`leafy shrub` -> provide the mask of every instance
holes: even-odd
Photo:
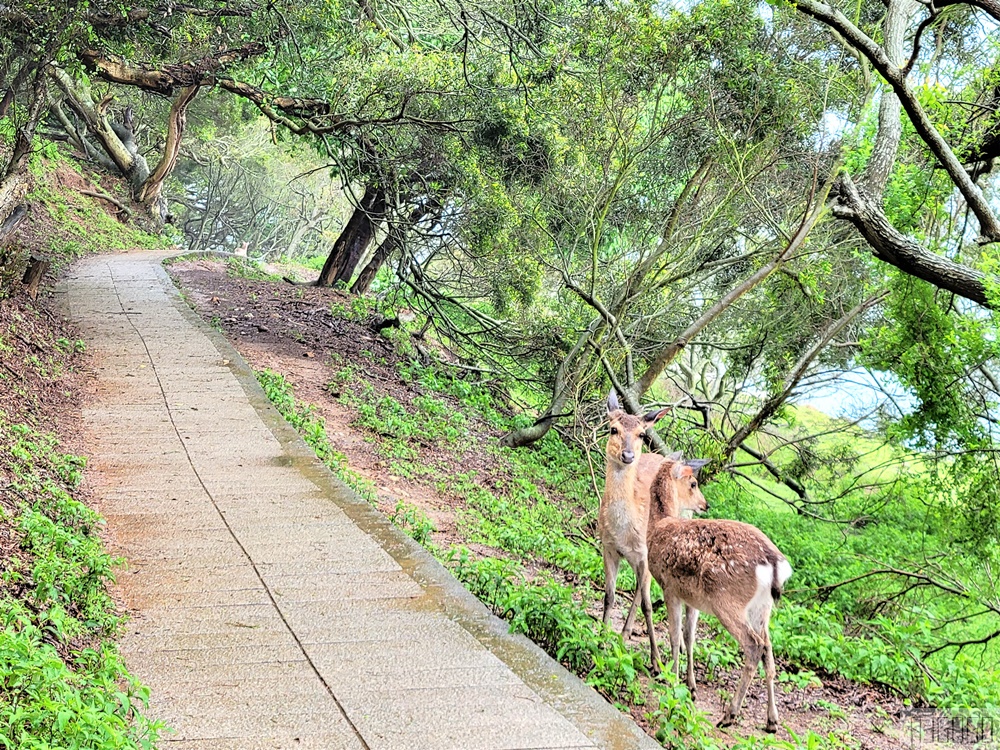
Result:
[[[388,517],[391,522],[410,536],[418,543],[430,549],[431,543],[431,536],[436,530],[433,524],[423,511],[416,507],[403,501],[398,501],[393,513]]]

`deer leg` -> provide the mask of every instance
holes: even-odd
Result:
[[[764,632],[765,640],[765,672],[767,689],[768,705],[767,722],[765,731],[774,734],[777,730],[778,716],[776,704],[774,684],[775,676],[775,669],[773,653],[771,641],[767,624],[765,624]]]
[[[732,725],[738,716],[750,682],[761,660],[765,645],[759,640],[757,635],[746,628],[740,639],[744,654],[744,663],[741,678],[736,691],[723,719],[716,726],[723,727]]]
[[[652,671],[655,676],[661,672],[661,659],[656,640],[652,617],[652,610],[650,590],[651,582],[651,574],[647,563],[644,559],[640,564],[636,596],[637,600],[641,595],[641,603],[649,637],[651,654]]]
[[[675,675],[679,677],[680,665],[680,651],[683,639],[681,624],[682,618],[682,601],[672,593],[664,589],[664,595],[668,616],[668,630],[670,639],[672,663]]]
[[[637,584],[637,587],[629,609],[625,624],[622,632],[623,638],[630,638],[633,629],[635,617],[638,605],[641,599],[641,593],[640,588]]]
[[[685,616],[685,641],[687,656],[687,684],[691,692],[692,698],[694,698],[696,689],[696,684],[694,670],[694,648],[696,637],[696,629],[700,611],[687,604]]]
[[[621,559],[620,555],[610,546],[605,546],[603,553],[604,568],[605,574],[605,591],[603,617],[603,623],[608,624],[611,612],[614,606],[618,572]]]
[[[639,552],[641,556],[634,560],[629,558],[629,563],[633,570],[636,581],[636,590],[630,606],[622,632],[623,638],[627,639],[631,636],[634,626],[635,618],[637,607],[642,600],[642,595],[641,572],[644,565],[649,576],[647,552],[644,549]]]

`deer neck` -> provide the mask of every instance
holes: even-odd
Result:
[[[638,459],[627,465],[609,461],[606,468],[606,480],[603,501],[606,506],[621,506],[630,511],[637,510],[635,500],[635,489],[638,470]]]
[[[679,502],[673,480],[661,470],[658,474],[651,491],[651,502],[649,510],[650,523],[654,524],[662,518],[680,518]]]

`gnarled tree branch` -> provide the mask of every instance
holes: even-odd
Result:
[[[793,0],[797,9],[829,26],[857,51],[866,57],[879,74],[890,84],[919,135],[945,170],[966,201],[979,222],[981,236],[988,241],[1000,241],[1000,222],[994,214],[981,190],[962,165],[952,149],[933,124],[909,84],[904,69],[894,63],[885,50],[853,23],[838,9],[816,0]]]
[[[991,309],[995,306],[987,296],[987,276],[981,272],[936,254],[895,229],[884,214],[870,198],[845,173],[840,180],[839,202],[833,205],[833,214],[851,222],[868,242],[874,256],[913,276]]]

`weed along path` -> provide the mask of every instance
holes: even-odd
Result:
[[[128,569],[119,574],[119,592],[133,614],[121,646],[130,667],[152,690],[151,713],[172,728],[161,747],[249,750],[256,748],[632,748],[656,746],[639,728],[526,640],[512,635],[419,547],[337,482],[269,405],[246,366],[232,348],[185,307],[154,255],[94,257],[77,264],[61,288],[65,307],[87,342],[96,373],[93,397],[83,410],[90,457],[89,481],[105,516],[112,550],[128,558]]]

